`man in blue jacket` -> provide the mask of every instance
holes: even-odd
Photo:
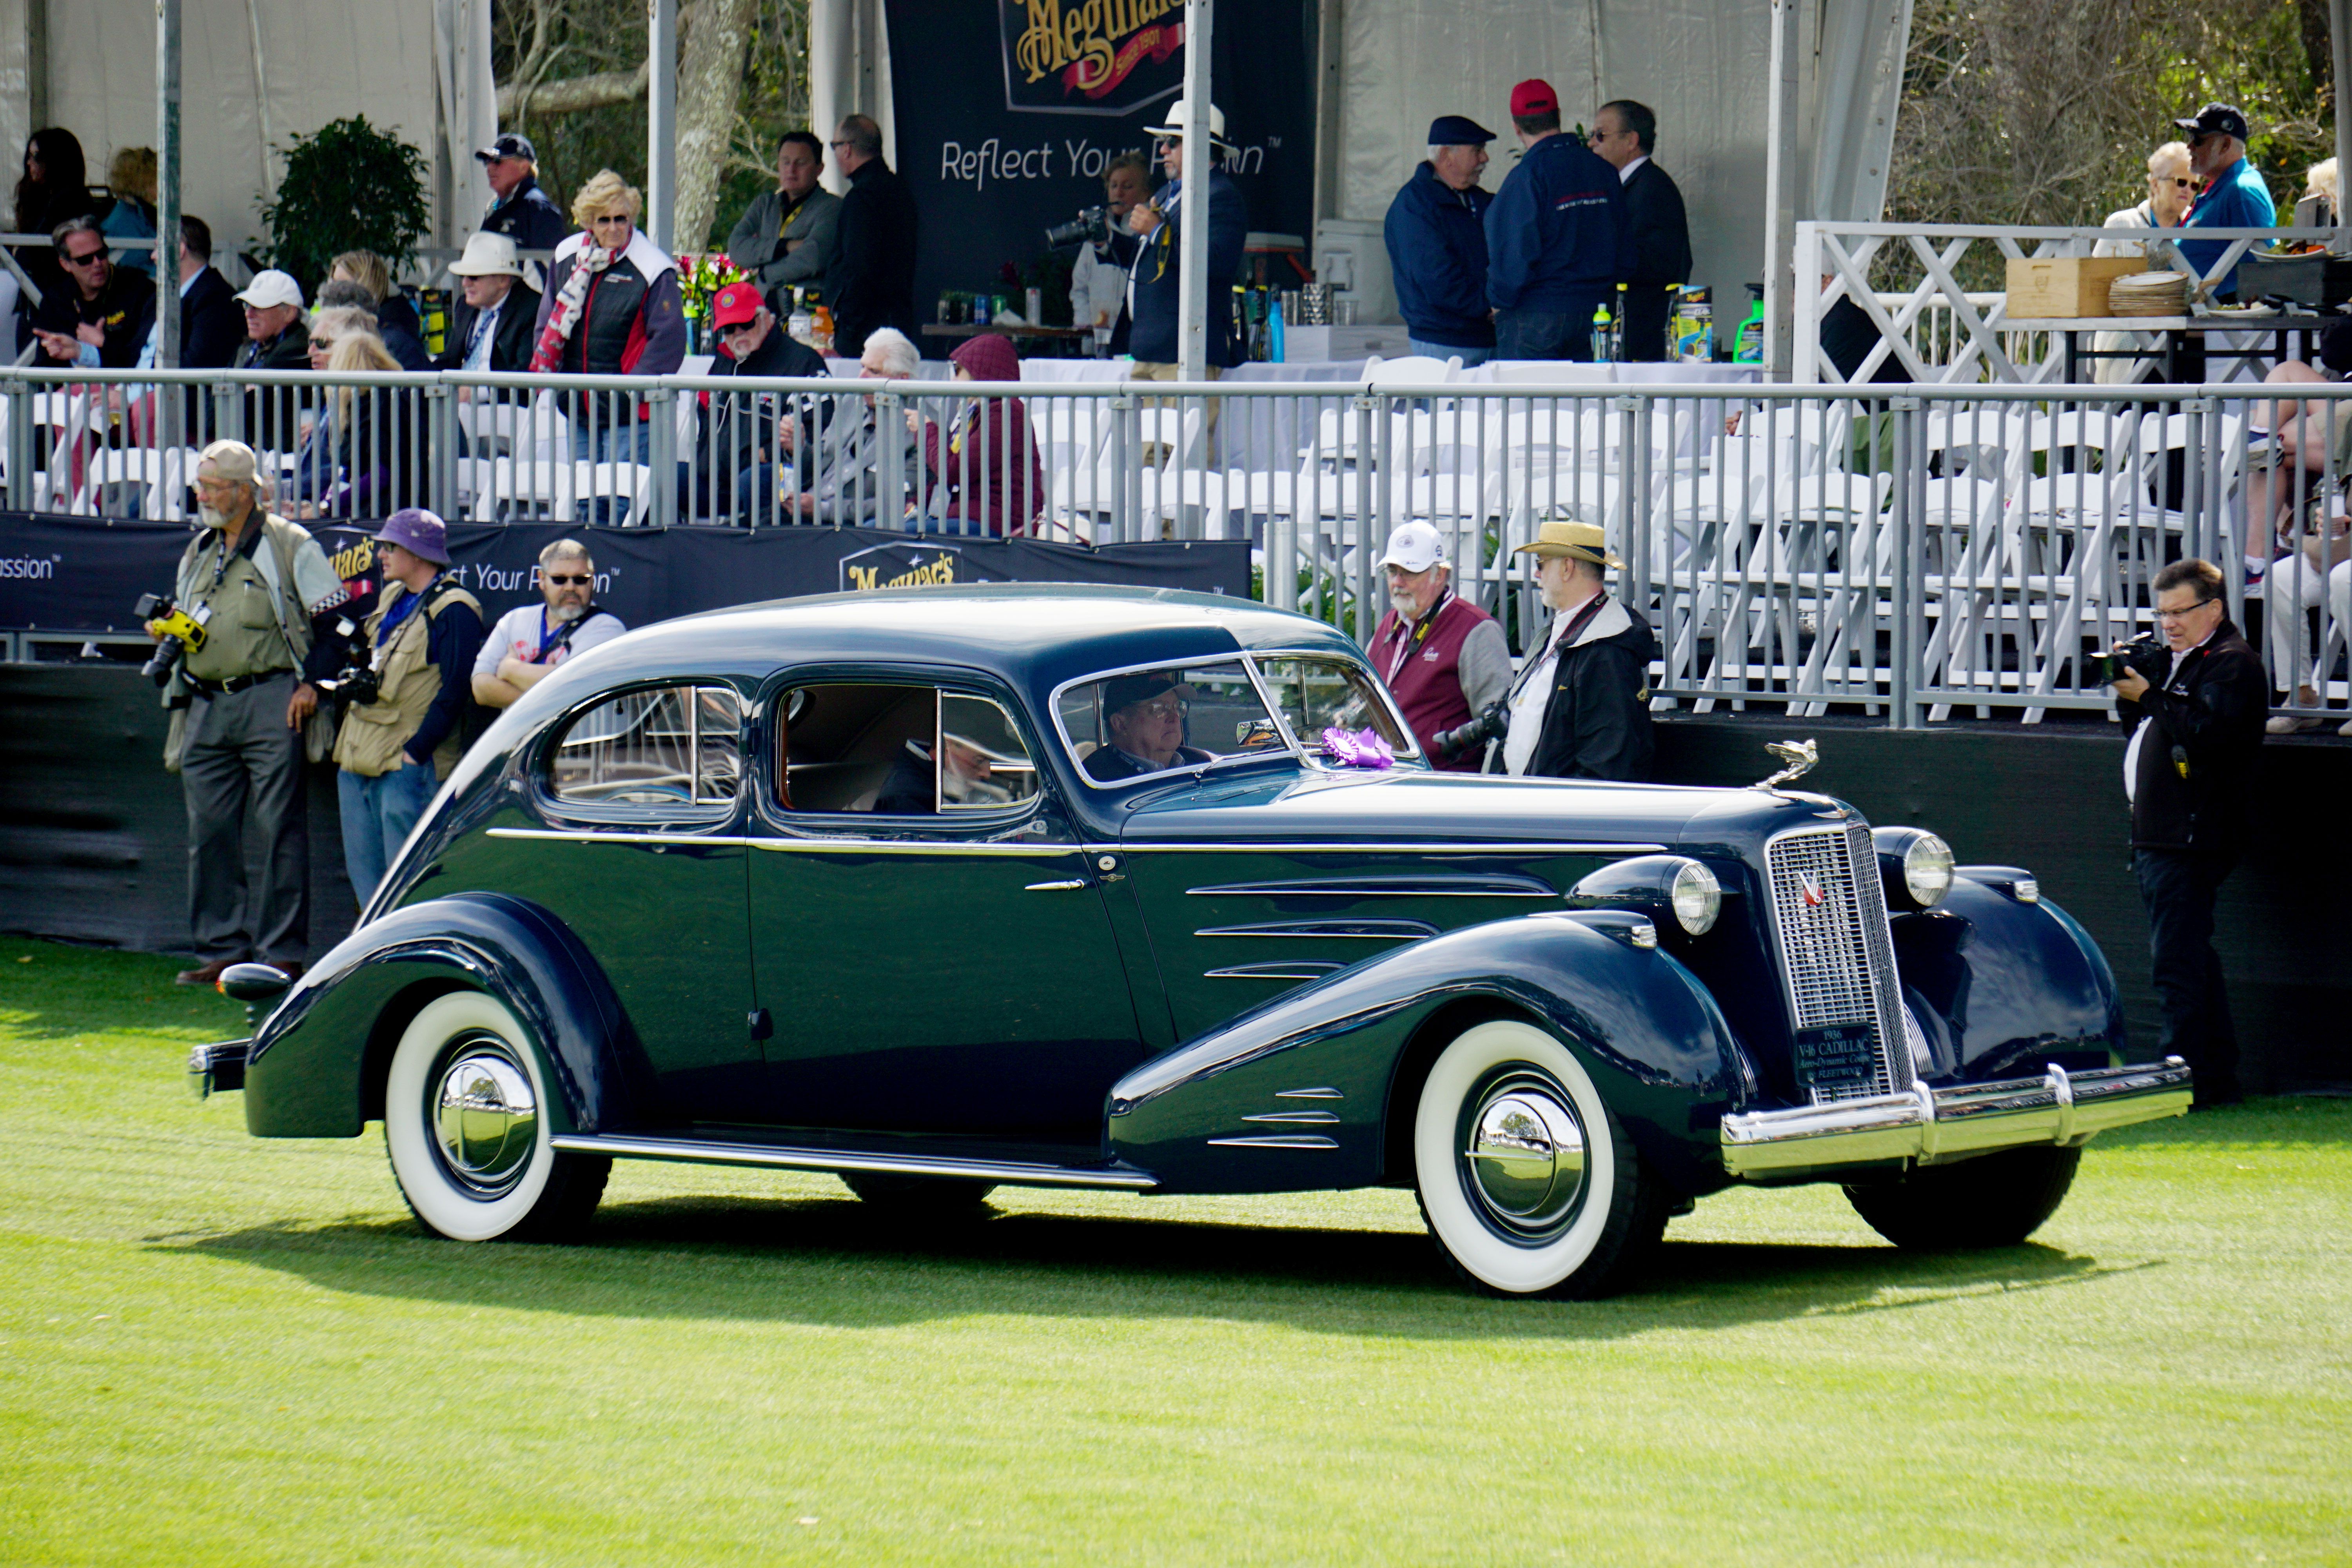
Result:
[[[2245,160],[2248,124],[2238,107],[2209,102],[2194,119],[2175,120],[2190,151],[2192,177],[2209,182],[2185,221],[2186,227],[2262,228],[2276,226],[2275,205],[2262,177]],[[2223,256],[2231,241],[2181,242],[2180,255],[2202,275]],[[2239,271],[2235,266],[2215,281],[2215,299],[2225,302],[2235,300]]]
[[[1519,83],[1511,94],[1511,117],[1525,153],[1484,215],[1488,253],[1486,296],[1496,313],[1496,358],[1588,360],[1594,311],[1613,295],[1614,283],[1626,273],[1622,261],[1626,226],[1625,196],[1616,169],[1572,138],[1560,135],[1558,98],[1547,81],[1532,79]]]
[[[1178,380],[1178,320],[1181,286],[1179,263],[1181,225],[1201,210],[1182,188],[1181,167],[1185,102],[1179,99],[1169,124],[1145,128],[1154,137],[1167,181],[1153,196],[1130,209],[1128,226],[1141,241],[1130,275],[1129,307],[1131,321],[1129,342],[1135,380]],[[1222,164],[1225,119],[1213,104],[1207,110],[1213,145],[1205,207],[1208,225],[1205,374],[1213,381],[1224,367],[1241,363],[1240,345],[1230,341],[1230,293],[1241,268],[1247,233],[1246,201]]]
[[[1427,157],[1392,201],[1384,223],[1384,236],[1401,310],[1407,322],[1412,353],[1442,359],[1458,355],[1465,367],[1484,363],[1492,354],[1496,333],[1486,299],[1487,251],[1483,216],[1494,198],[1477,183],[1489,161],[1486,147],[1494,135],[1465,117],[1447,114],[1431,123]]]

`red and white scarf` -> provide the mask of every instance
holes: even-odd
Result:
[[[583,314],[585,298],[595,277],[625,254],[625,250],[609,251],[586,244],[573,258],[573,265],[561,288],[540,335],[528,368],[531,374],[547,374],[557,370],[567,343]]]

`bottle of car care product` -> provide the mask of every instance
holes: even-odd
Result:
[[[1612,320],[1606,302],[1597,306],[1591,321],[1591,357],[1593,363],[1607,363],[1612,359],[1611,347]]]

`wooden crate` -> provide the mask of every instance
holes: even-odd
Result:
[[[2101,317],[2109,314],[2108,288],[2116,278],[2148,270],[2148,262],[2142,257],[2011,258],[2006,264],[2006,315],[2011,319]]]

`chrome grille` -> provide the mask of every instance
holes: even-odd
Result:
[[[1815,1103],[1908,1089],[1914,1077],[1876,858],[1865,824],[1854,823],[1789,833],[1769,842],[1765,852],[1772,919],[1795,1029],[1805,1031],[1846,1027],[1868,1029],[1872,1067],[1865,1079],[1811,1089]]]

